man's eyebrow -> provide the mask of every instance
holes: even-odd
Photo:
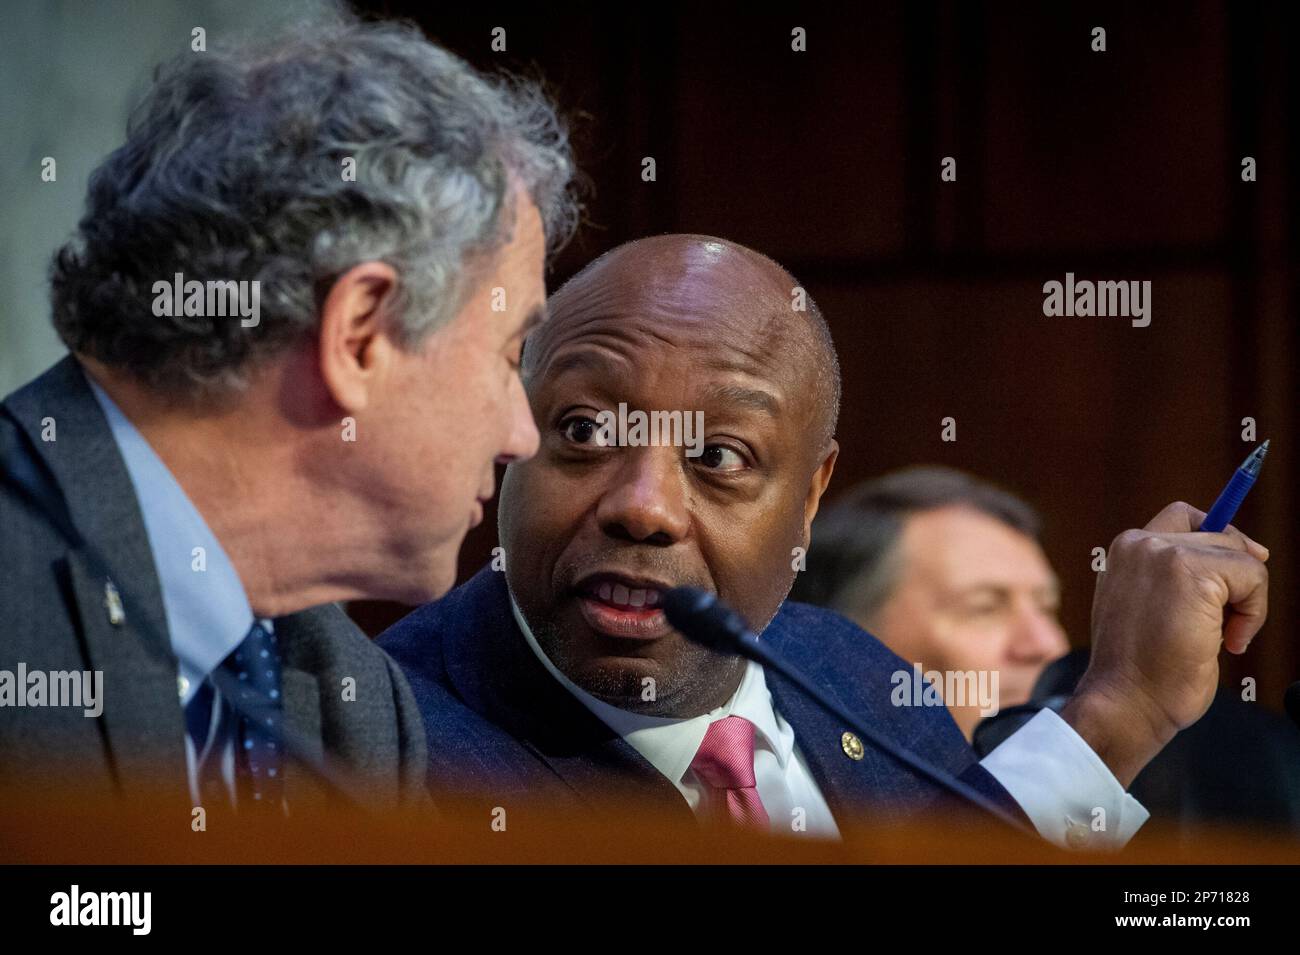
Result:
[[[1004,595],[1009,594],[1012,588],[1005,584],[986,581],[979,581],[962,586],[956,591],[958,595],[966,596],[983,592],[989,592],[1000,595]]]
[[[751,408],[774,418],[779,416],[781,401],[768,391],[732,383],[722,383],[709,386],[700,396],[703,401]],[[572,370],[587,370],[606,373],[615,376],[623,376],[628,372],[623,365],[599,351],[583,349],[568,351],[552,358],[546,369],[546,375],[553,376]]]
[[[956,593],[962,597],[966,597],[979,594],[983,592],[989,592],[1001,598],[1009,597],[1016,586],[987,581],[978,581],[961,587]],[[1058,583],[1051,583],[1033,587],[1030,592],[1037,598],[1046,595],[1060,599],[1060,588]]]
[[[703,391],[703,397],[720,403],[744,406],[764,413],[774,418],[779,416],[781,402],[769,392],[736,384],[716,384]]]

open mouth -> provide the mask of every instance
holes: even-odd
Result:
[[[665,635],[671,629],[661,608],[662,595],[673,585],[615,573],[602,572],[586,576],[576,587],[581,612],[589,625],[598,632],[615,637],[641,639],[654,639]]]

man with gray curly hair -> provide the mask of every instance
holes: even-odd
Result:
[[[121,145],[92,175],[84,219],[51,268],[53,321],[71,355],[5,400],[0,417],[0,519],[6,538],[0,564],[0,783],[38,792],[59,782],[86,792],[184,797],[185,812],[268,807],[276,813],[330,794],[387,806],[422,799],[426,744],[409,687],[394,665],[347,618],[336,601],[366,597],[418,603],[438,597],[453,583],[459,546],[494,491],[494,463],[530,457],[539,439],[517,371],[523,338],[545,315],[544,261],[573,227],[572,160],[563,126],[539,89],[510,77],[485,77],[404,25],[366,23],[340,14],[271,38],[186,54],[160,68]]]

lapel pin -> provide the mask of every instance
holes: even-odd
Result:
[[[105,606],[107,610],[109,622],[114,626],[122,626],[125,621],[125,613],[119,592],[111,580],[105,583]]]
[[[862,760],[864,756],[864,748],[862,743],[858,736],[851,732],[845,731],[841,737],[841,747],[846,756],[853,760],[858,761]]]

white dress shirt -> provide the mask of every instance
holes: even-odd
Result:
[[[567,678],[542,651],[511,594],[512,613],[529,646],[552,676],[607,726],[622,737],[677,788],[693,811],[699,812],[710,791],[689,768],[710,724],[729,715],[741,716],[755,725],[755,784],[774,831],[836,838],[840,833],[828,805],[798,749],[794,731],[774,707],[761,665],[750,660],[737,690],[728,702],[704,715],[683,719],[647,716],[623,710],[595,698]],[[1150,814],[1126,792],[1101,759],[1069,725],[1051,710],[1042,710],[980,763],[1010,793],[1043,838],[1068,848],[1115,849],[1126,845]]]

